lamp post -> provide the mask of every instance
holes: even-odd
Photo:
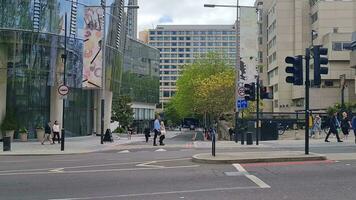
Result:
[[[66,72],[67,54],[67,13],[65,13],[65,21],[64,25],[65,25],[64,29],[65,33],[64,38],[64,54],[62,54],[63,64],[64,62],[63,73],[63,85],[66,86]],[[62,122],[61,139],[61,151],[64,151],[65,134],[65,130],[64,125],[66,124],[64,123],[65,117],[65,98],[67,97],[63,97],[62,118]]]
[[[240,39],[240,32],[239,13],[239,8],[243,7],[254,8],[253,6],[239,6],[239,0],[236,0],[236,5],[229,5],[209,4],[204,4],[204,7],[211,8],[219,7],[236,8],[236,58],[235,73],[236,78],[235,83],[235,105],[237,101],[239,97],[239,96],[237,91],[240,83],[240,59],[241,61],[240,54],[240,47],[239,43]],[[237,142],[238,123],[238,119],[239,113],[238,109],[236,106],[235,119],[235,142]]]

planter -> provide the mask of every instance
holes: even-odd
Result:
[[[41,142],[42,142],[42,141],[44,137],[45,132],[44,129],[36,129],[36,133],[38,141]]]
[[[27,142],[28,140],[28,134],[26,133],[20,133],[20,141],[23,142]]]
[[[5,130],[5,135],[6,137],[10,137],[11,139],[11,143],[13,141],[14,135],[14,130],[7,130],[6,132]]]

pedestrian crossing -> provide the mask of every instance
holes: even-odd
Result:
[[[176,151],[189,151],[194,149],[178,148],[169,148],[167,149],[161,148],[157,149],[129,149],[117,151],[118,154],[124,154],[133,153],[142,152],[140,153],[147,152],[159,152]]]

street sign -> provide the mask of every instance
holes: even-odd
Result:
[[[239,109],[246,109],[248,107],[248,103],[247,100],[243,99],[240,99],[236,101],[236,107]]]
[[[58,87],[58,93],[63,96],[67,95],[69,93],[69,89],[66,85],[62,85]]]
[[[239,87],[238,90],[238,94],[240,97],[244,97],[245,95],[245,88],[243,87]]]

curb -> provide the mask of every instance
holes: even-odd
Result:
[[[205,155],[207,154],[197,154],[192,157],[192,161],[197,163],[214,164],[226,164],[241,163],[239,164],[246,163],[260,163],[281,162],[288,162],[309,161],[318,161],[327,160],[327,157],[323,155],[316,154],[312,154],[303,156],[293,156],[289,157],[287,156],[275,157],[271,157],[241,158],[236,158],[238,157],[232,158],[225,158],[220,159],[216,157],[212,157],[212,156],[204,158],[200,157]],[[216,155],[219,156],[219,154]]]

